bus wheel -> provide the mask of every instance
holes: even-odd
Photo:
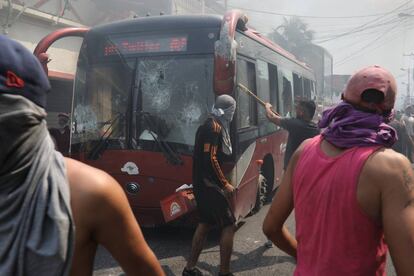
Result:
[[[252,213],[257,213],[263,206],[266,200],[267,188],[267,181],[263,174],[259,174],[258,183],[258,188],[257,192],[255,205],[252,210]]]

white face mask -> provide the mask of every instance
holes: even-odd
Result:
[[[212,115],[218,119],[223,122],[225,121],[228,123],[230,123],[232,121],[235,111],[236,108],[235,105],[233,105],[225,109],[219,108],[215,108],[217,107],[213,106],[212,111]]]

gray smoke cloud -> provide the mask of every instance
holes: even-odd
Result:
[[[345,1],[333,0],[280,0],[276,1],[270,0],[251,1],[247,0],[227,0],[229,8],[244,8],[249,18],[249,24],[259,31],[266,34],[270,32],[282,23],[283,16],[269,13],[302,15],[301,19],[308,24],[309,28],[315,31],[315,43],[325,48],[332,54],[334,61],[334,74],[351,74],[360,67],[377,64],[389,69],[397,79],[399,84],[400,94],[405,96],[408,79],[408,72],[400,69],[414,66],[414,56],[403,56],[414,52],[414,1],[400,0],[349,0]],[[414,82],[411,76],[410,81],[412,87]],[[264,11],[268,13],[261,13],[257,11]]]

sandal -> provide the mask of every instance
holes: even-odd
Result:
[[[204,274],[196,267],[190,269],[186,267],[185,267],[182,273],[182,276],[201,276]]]

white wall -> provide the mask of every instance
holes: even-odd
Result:
[[[7,29],[7,36],[21,43],[31,51],[33,51],[40,40],[48,34],[64,26],[51,23],[28,16],[21,16],[18,20]],[[49,69],[53,71],[58,71],[58,72],[74,74],[76,66],[76,63],[81,42],[81,38],[66,38],[55,43],[47,52],[52,60],[49,64]],[[3,9],[0,12],[0,18],[4,20],[6,11],[3,5]],[[4,35],[4,28],[3,30],[2,29]]]

